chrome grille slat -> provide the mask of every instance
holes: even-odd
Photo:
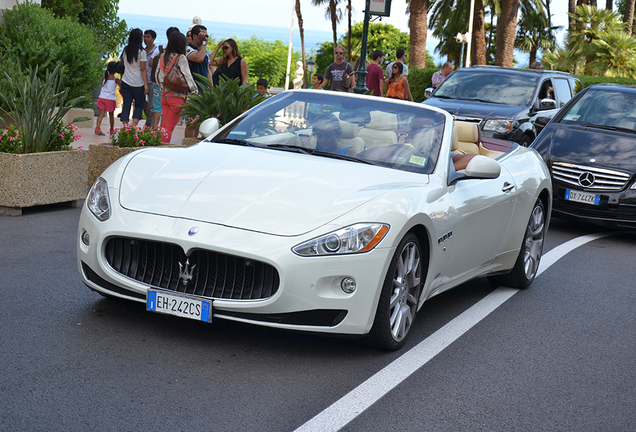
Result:
[[[277,292],[279,285],[279,276],[275,268],[268,264],[238,257],[202,249],[194,249],[187,258],[184,251],[178,245],[131,238],[113,237],[106,242],[104,254],[109,265],[118,273],[153,287],[188,293],[214,299],[226,299],[241,300],[262,299],[270,297]],[[187,260],[189,264],[189,269],[192,273],[192,280],[185,286],[181,280],[179,263],[185,266]]]
[[[578,187],[582,187],[586,190],[599,191],[617,191],[623,189],[627,184],[631,176],[625,173],[599,168],[558,162],[552,163],[552,173],[554,178],[561,181]],[[581,186],[579,182],[579,177],[586,173],[590,173],[594,175],[595,181],[591,186]]]

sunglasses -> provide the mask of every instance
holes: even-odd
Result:
[[[226,50],[232,48],[229,46],[223,46],[223,50]]]
[[[336,54],[340,55],[344,55],[344,52],[336,51]]]
[[[395,65],[391,68],[395,69],[398,69],[398,66]]]

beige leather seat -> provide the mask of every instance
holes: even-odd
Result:
[[[462,154],[480,154],[479,147],[479,131],[478,124],[474,123],[459,121],[455,121],[454,126],[452,150],[454,152]]]
[[[399,143],[398,142],[397,131],[398,122],[397,115],[378,111],[371,111],[370,113],[371,121],[359,130],[358,135],[360,137],[364,140],[367,148],[372,148],[382,146],[387,146]]]
[[[358,136],[358,128],[357,124],[352,123],[339,120],[342,134],[338,141],[341,147],[353,147],[357,153],[361,152],[365,150],[365,142],[362,138]],[[310,148],[315,148],[317,143],[317,138],[313,134],[309,140]]]
[[[500,151],[492,150],[489,149],[484,147],[483,142],[479,142],[479,154],[482,155],[489,157],[493,159],[497,159],[497,158],[505,153]]]

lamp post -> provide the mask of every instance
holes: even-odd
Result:
[[[310,80],[313,75],[313,73],[315,65],[315,61],[313,61],[313,58],[309,58],[306,63],[307,65],[307,70]],[[308,86],[311,86],[310,82],[312,81],[308,80]]]
[[[367,40],[370,17],[370,0],[366,0],[364,15],[364,19],[359,66],[356,73],[357,75],[356,84],[353,89],[354,93],[363,94],[369,91],[366,85],[367,67],[366,69],[367,46]]]

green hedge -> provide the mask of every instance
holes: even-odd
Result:
[[[584,88],[590,86],[594,84],[605,83],[612,83],[617,84],[632,85],[636,86],[636,79],[624,78],[600,77],[593,76],[577,75],[576,78],[580,79],[581,83]]]
[[[18,64],[25,70],[38,67],[38,75],[43,79],[47,70],[53,70],[60,62],[64,67],[61,89],[69,87],[71,98],[90,94],[93,88],[97,87],[103,74],[103,64],[102,59],[104,47],[96,42],[91,29],[68,18],[56,18],[51,11],[33,3],[25,2],[4,11],[2,16],[4,21],[0,26],[0,53],[4,64]],[[1,80],[5,78],[3,72]],[[4,83],[0,87],[7,87]],[[86,103],[90,104],[90,97]]]
[[[425,98],[425,90],[432,86],[432,75],[440,69],[436,67],[420,69],[413,67],[408,70],[409,73],[408,78],[409,85],[413,98],[415,102],[422,102]]]

